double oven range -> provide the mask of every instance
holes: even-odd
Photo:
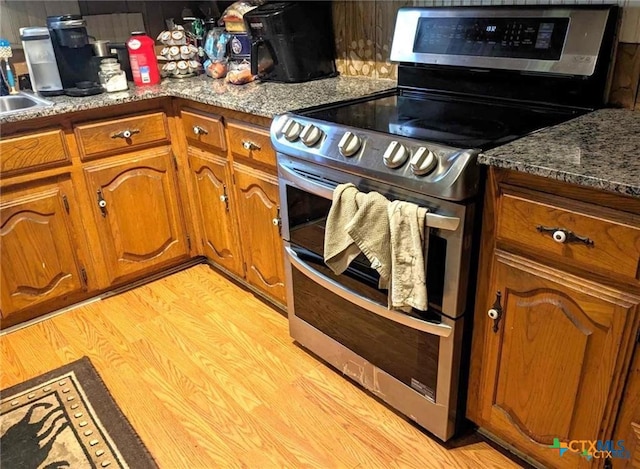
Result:
[[[473,286],[483,178],[476,156],[482,151],[588,112],[603,103],[617,16],[615,8],[457,8],[453,9],[401,8],[398,13],[390,58],[399,63],[398,88],[362,99],[276,116],[271,127],[271,142],[277,151],[290,334],[297,342],[444,441],[452,437],[462,416],[468,333],[474,294]],[[387,291],[378,288],[379,275],[361,253],[342,274],[337,275],[324,264],[325,225],[336,185],[353,182],[361,192],[377,191],[389,200],[409,201],[428,209],[424,250],[428,310],[399,311],[387,308]]]

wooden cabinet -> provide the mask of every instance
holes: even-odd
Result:
[[[226,159],[189,146],[188,153],[190,167],[195,189],[197,212],[203,228],[201,234],[204,252],[209,259],[241,277],[243,276],[243,268],[234,210],[233,187],[229,165]]]
[[[616,424],[616,429],[614,437],[615,441],[624,441],[625,448],[629,453],[630,458],[625,460],[623,459],[613,460],[613,467],[616,469],[640,469],[640,349],[637,349],[634,356],[620,410]]]
[[[482,426],[527,454],[552,467],[578,468],[592,465],[581,454],[569,451],[560,459],[558,452],[548,449],[557,437],[560,441],[610,439],[601,423],[612,420],[616,409],[610,404],[618,402],[621,377],[627,352],[635,339],[635,321],[639,298],[565,273],[502,251],[497,251],[494,256],[494,272],[490,292],[500,292],[501,297],[488,308],[497,319],[489,318],[484,324],[483,371],[479,388]]]
[[[109,279],[112,284],[151,272],[188,256],[188,246],[176,186],[173,161],[171,152],[167,147],[131,154],[124,158],[111,159],[84,167],[90,197],[94,200],[93,209],[94,220],[98,226],[99,242],[102,250]]]
[[[624,424],[617,421],[640,321],[640,289],[638,285],[638,267],[640,256],[640,200],[613,195],[505,170],[491,168],[485,201],[466,416],[499,442],[549,467],[601,467],[605,460],[585,457],[580,452],[569,450],[562,455],[551,445],[568,444],[574,440],[609,440],[620,434],[616,439],[631,439],[633,412],[627,410]]]
[[[246,270],[246,279],[252,285],[268,294],[282,303],[285,303],[284,270],[282,247],[282,241],[280,235],[280,223],[278,187],[277,178],[264,172],[236,164],[234,165],[240,234]]]
[[[250,122],[243,121],[238,113],[227,112],[215,113],[209,112],[202,106],[193,107],[190,103],[179,108],[181,121],[180,130],[184,133],[190,171],[192,211],[197,214],[200,236],[201,251],[211,263],[222,268],[245,282],[257,292],[280,305],[285,304],[284,275],[284,262],[280,232],[278,184],[276,174],[276,156],[269,139],[268,120],[256,117]]]
[[[59,129],[51,129],[34,133],[20,135],[0,141],[0,169],[3,177],[33,169],[42,169],[70,164],[70,157],[63,131]]]
[[[73,188],[69,179],[47,184],[43,184],[33,188],[16,192],[4,193],[0,199],[0,219],[1,299],[0,309],[3,327],[34,317],[44,309],[68,304],[75,294],[86,290],[86,272],[77,252],[75,239],[76,233],[71,219],[70,206],[75,200]]]

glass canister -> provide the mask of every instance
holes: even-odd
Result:
[[[101,86],[108,92],[113,92],[128,90],[128,85],[125,73],[121,68],[117,60],[113,58],[109,58],[101,60],[100,69],[98,74]]]

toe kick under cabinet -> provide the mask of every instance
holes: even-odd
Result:
[[[625,440],[624,447],[634,453],[639,436],[638,401],[638,383],[633,384],[632,358],[637,346],[640,312],[640,201],[503,170],[491,169],[486,194],[482,243],[474,321],[467,416],[489,435],[528,458],[548,467],[622,467],[640,459],[637,453],[629,460],[593,457],[571,450],[561,455],[552,446],[578,440]]]

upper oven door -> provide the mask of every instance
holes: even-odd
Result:
[[[278,154],[278,166],[282,221],[282,235],[288,249],[286,254],[293,258],[292,265],[296,266],[302,262],[308,271],[342,286],[359,297],[372,301],[386,310],[386,291],[376,290],[379,276],[362,253],[355,259],[345,273],[337,276],[323,263],[325,223],[331,206],[333,191],[337,185],[349,182],[354,184],[363,192],[377,191],[389,199],[412,202],[429,209],[426,222],[430,230],[427,263],[427,285],[429,296],[429,309],[453,318],[461,316],[465,310],[469,255],[463,256],[463,247],[471,245],[470,213],[472,206],[451,203],[431,198],[354,175]]]

